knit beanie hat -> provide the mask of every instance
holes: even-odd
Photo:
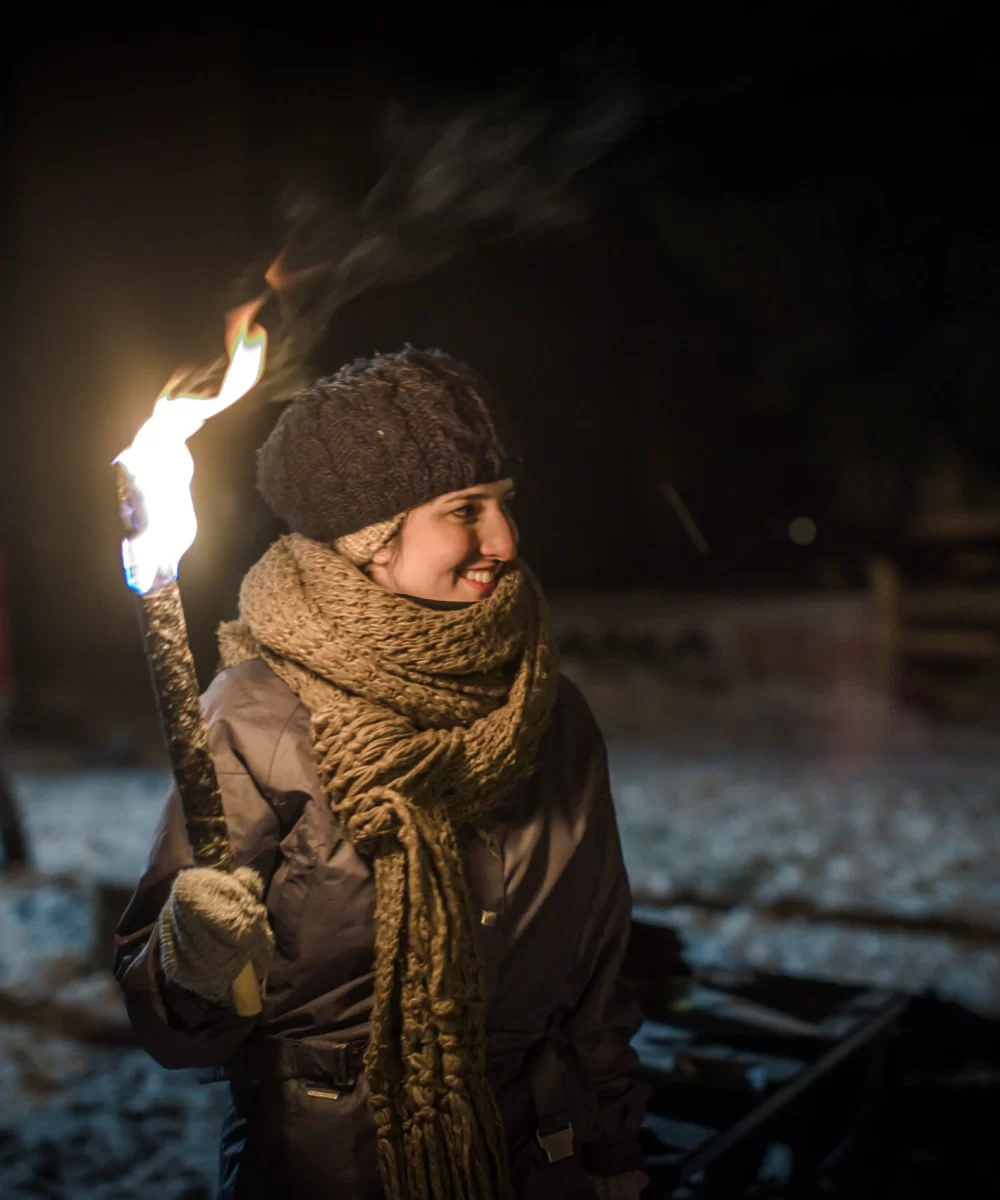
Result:
[[[407,511],[442,494],[520,474],[520,459],[506,413],[490,395],[483,380],[465,364],[438,350],[419,351],[407,345],[401,352],[356,360],[292,398],[257,455],[258,488],[272,510],[295,532],[334,545],[361,566],[398,530]]]

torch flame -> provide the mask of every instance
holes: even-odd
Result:
[[[266,330],[252,323],[265,297],[234,310],[228,322],[227,345],[230,361],[217,396],[171,395],[172,380],[157,399],[152,415],[141,427],[130,446],[115,458],[129,474],[132,494],[130,505],[143,515],[137,530],[122,541],[123,562],[128,585],[142,595],[177,578],[180,559],[191,545],[198,529],[190,489],[194,466],[186,441],[209,419],[233,404],[249,391],[259,379],[264,369],[267,339]]]

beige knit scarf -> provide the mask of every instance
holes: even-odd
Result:
[[[219,628],[223,666],[261,657],[298,695],[310,712],[313,755],[332,809],[357,849],[372,858],[376,893],[374,998],[366,1060],[382,1181],[391,1200],[497,1200],[510,1194],[502,1123],[486,1077],[484,980],[473,916],[456,839],[457,826],[484,826],[503,798],[531,771],[554,699],[558,674],[540,587],[523,563],[509,563],[491,595],[459,611],[433,611],[381,589],[333,548],[293,534],[276,542],[247,574],[240,593],[240,620]]]

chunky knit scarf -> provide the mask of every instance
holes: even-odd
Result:
[[[510,1194],[502,1123],[485,1073],[485,987],[474,921],[456,839],[457,826],[485,824],[502,799],[531,771],[553,705],[558,675],[540,587],[523,563],[508,564],[491,595],[459,611],[433,612],[403,597],[383,591],[333,548],[295,534],[277,541],[247,574],[240,593],[240,620],[219,628],[223,666],[260,657],[294,690],[310,711],[313,756],[331,807],[356,848],[372,858],[376,892],[374,996],[366,1063],[382,1181],[391,1200],[497,1200]]]

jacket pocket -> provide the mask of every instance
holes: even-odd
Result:
[[[527,1056],[523,1068],[531,1098],[530,1129],[518,1131],[520,1136],[510,1148],[511,1175],[515,1195],[522,1200],[596,1200],[596,1191],[583,1168],[579,1153],[582,1135],[592,1119],[593,1095],[568,1064],[554,1039],[544,1038]]]
[[[220,1200],[254,1200],[279,1196],[286,1200],[316,1200],[317,1196],[330,1195],[342,1200],[381,1200],[383,1194],[377,1168],[374,1127],[367,1115],[367,1088],[362,1079],[352,1087],[338,1087],[325,1080],[293,1079],[266,1081],[254,1086],[252,1101],[243,1105],[244,1130],[242,1138],[229,1136],[230,1190],[220,1189]],[[226,1173],[228,1120],[223,1139],[223,1179]]]
[[[286,1132],[282,1147],[284,1195],[308,1197],[315,1200],[317,1193],[357,1200],[379,1200],[383,1194],[378,1172],[374,1125],[368,1113],[366,1080],[362,1076],[353,1087],[341,1088],[323,1080],[298,1079],[286,1081],[283,1086],[286,1109]]]

